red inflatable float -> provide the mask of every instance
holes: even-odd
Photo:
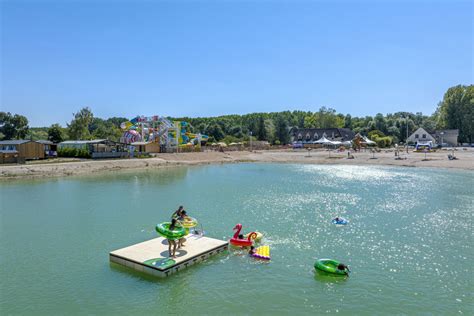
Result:
[[[248,247],[252,246],[253,242],[252,239],[256,239],[257,235],[254,231],[249,234],[247,239],[241,239],[240,240],[239,235],[242,229],[242,224],[238,224],[232,229],[237,231],[235,232],[234,237],[230,239],[230,243],[235,246],[244,247]]]

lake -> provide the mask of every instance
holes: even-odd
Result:
[[[472,314],[474,306],[473,249],[474,172],[437,169],[330,165],[264,164],[226,164],[192,167],[181,167],[144,171],[129,171],[56,179],[10,181],[1,183],[0,237],[0,309],[3,314],[179,314],[318,314],[323,313],[392,315],[397,314]],[[270,245],[272,258],[270,262],[257,261],[239,250],[231,250],[165,279],[158,279],[109,263],[109,251],[156,237],[155,224],[169,220],[170,214],[180,205],[184,205],[190,215],[200,220],[207,236],[228,240],[236,223],[241,223],[245,232],[256,230],[264,234],[263,244]],[[335,277],[315,272],[313,265],[317,258],[333,258],[348,264],[352,272],[349,278]],[[337,215],[349,220],[348,226],[338,227],[330,222]]]

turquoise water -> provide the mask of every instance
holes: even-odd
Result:
[[[473,249],[473,172],[412,168],[261,164],[230,164],[148,171],[133,171],[93,176],[35,181],[14,181],[1,183],[0,270],[0,311],[4,314],[161,314],[165,313],[220,314],[318,314],[323,313],[392,315],[397,314],[472,314],[474,310]],[[163,280],[146,276],[108,262],[109,251],[155,237],[154,224],[168,219],[170,213],[180,204],[185,205],[189,213],[201,221],[208,236],[229,239],[235,223],[242,223],[245,231],[256,230],[265,233],[265,243],[271,246],[272,262],[259,262],[237,251],[230,251]],[[326,257],[341,260],[351,267],[352,273],[349,278],[334,277],[315,273],[313,266],[316,259]],[[330,222],[337,214],[351,221],[346,227],[337,227]]]

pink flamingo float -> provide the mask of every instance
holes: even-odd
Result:
[[[246,247],[252,246],[253,242],[252,239],[254,239],[258,236],[256,232],[252,232],[248,235],[247,239],[241,239],[240,240],[239,235],[242,229],[242,225],[239,223],[232,229],[237,231],[235,232],[234,237],[230,239],[230,243],[235,246]]]

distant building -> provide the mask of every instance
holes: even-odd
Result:
[[[100,158],[119,158],[128,157],[127,144],[116,142],[110,140],[104,139],[100,139],[96,140],[75,140],[65,141],[58,144],[59,151],[64,148],[69,148],[82,149],[87,150],[91,157],[95,159]]]
[[[43,159],[45,158],[44,145],[35,141],[29,140],[4,140],[0,142],[0,150],[2,153],[2,157],[5,154],[17,154],[18,161],[24,160]],[[16,155],[9,155],[9,158],[11,158]]]
[[[417,142],[425,143],[432,141],[430,142],[436,143],[436,141],[434,137],[424,129],[420,127],[421,128],[419,128],[407,138],[407,142],[410,143],[419,143]]]
[[[38,143],[43,144],[44,148],[45,156],[48,157],[57,157],[57,147],[58,145],[48,140],[37,140]]]
[[[420,127],[413,133],[407,139],[408,143],[427,143],[431,142],[436,145],[443,145],[456,146],[458,143],[459,130],[455,129],[447,130],[438,130],[432,133],[427,132],[426,130]]]
[[[334,141],[351,141],[355,137],[355,133],[351,130],[346,128],[328,128],[324,129],[312,128],[295,128],[290,129],[290,138],[291,142],[312,143],[317,140],[318,140],[324,136],[329,140]]]
[[[446,130],[439,130],[435,131],[432,135],[435,139],[437,144],[442,144],[440,145],[446,144],[450,146],[457,146],[458,144],[459,129],[448,129]]]
[[[155,142],[135,142],[131,143],[132,147],[133,145],[139,153],[160,153],[161,151],[161,147],[159,142],[157,141],[153,141]]]

